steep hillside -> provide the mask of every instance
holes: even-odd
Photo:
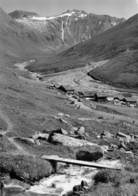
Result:
[[[74,56],[79,56],[83,57],[88,56],[93,59],[104,59],[111,58],[119,54],[120,53],[125,51],[129,49],[129,50],[134,49],[138,49],[138,14],[137,14],[126,21],[106,31],[101,34],[96,36],[92,39],[83,43],[81,43],[77,45],[62,53],[62,55],[67,56],[76,55]]]
[[[0,52],[4,54],[5,55],[15,56],[17,57],[19,56],[20,58],[25,56],[29,56],[31,54],[43,54],[49,51],[52,51],[58,48],[61,46],[61,42],[60,38],[53,39],[53,37],[50,39],[48,35],[45,35],[45,36],[42,34],[37,30],[35,30],[35,31],[30,28],[23,25],[19,23],[14,20],[7,14],[1,9],[0,10]]]
[[[90,91],[98,93],[103,92],[116,97],[121,93],[112,87],[94,81],[86,74],[87,69],[71,70],[63,73],[56,83],[53,77],[48,78],[44,81],[42,77],[38,78],[37,75],[24,70],[24,66],[34,62],[35,57],[36,63],[31,67],[34,71],[45,72],[55,72],[85,65],[88,60],[92,58],[89,51],[89,57],[85,51],[80,57],[80,49],[72,54],[72,48],[66,52],[58,54],[53,52],[52,57],[47,53],[65,46],[60,37],[52,37],[52,34],[44,34],[36,28],[35,29],[30,25],[25,25],[13,19],[0,9],[0,177],[1,193],[3,188],[5,196],[17,196],[64,195],[72,194],[72,188],[75,195],[94,195],[88,193],[89,189],[81,186],[81,191],[76,192],[82,179],[85,179],[85,174],[90,179],[93,190],[92,193],[98,189],[102,193],[100,186],[104,184],[104,196],[107,191],[110,195],[118,193],[135,195],[138,193],[137,188],[137,184],[138,159],[136,155],[138,154],[137,140],[138,130],[138,107],[119,106],[109,103],[92,102],[82,97],[84,91],[87,95]],[[104,166],[117,167],[118,164],[123,164],[122,172],[124,172],[124,177],[108,181],[109,177],[105,172],[98,176],[99,182],[95,180],[94,176],[98,169],[89,169],[82,166],[80,174],[80,167],[67,167],[63,165],[57,167],[52,163],[42,159],[42,155],[51,155],[76,159],[81,153],[86,152],[84,158],[91,155],[94,159],[100,158],[100,163]],[[72,96],[57,89],[53,86],[59,87],[61,81],[64,86],[67,82],[74,92]],[[118,132],[127,134],[126,139],[133,142],[120,144],[120,137],[116,137]],[[128,54],[124,55],[125,58],[132,55],[132,62],[137,53],[133,56],[132,50],[127,50]],[[62,136],[59,142],[54,141],[54,135]],[[89,67],[89,69],[102,63],[92,63]],[[24,14],[30,17],[30,13],[23,13],[21,17],[24,19]],[[138,95],[127,93],[131,96],[137,99]],[[91,142],[91,146],[84,146],[87,141]],[[86,139],[80,142],[79,138]],[[130,178],[125,178],[127,173]],[[55,23],[51,22],[54,28]],[[109,183],[102,183],[107,180]],[[77,185],[75,188],[69,187]],[[67,188],[63,193],[64,187]],[[62,133],[62,135],[56,134],[57,133]],[[104,135],[106,137],[98,137]],[[91,170],[95,173],[90,173]],[[77,143],[78,147],[75,147]]]
[[[100,80],[104,82],[107,82],[116,86],[122,87],[133,88],[138,88],[138,50],[130,50],[132,51],[127,51],[112,59],[106,63],[102,66],[95,69],[89,72],[89,75],[93,77],[95,79]]]
[[[115,85],[137,88],[138,68],[137,64],[138,64],[137,54],[138,46],[138,14],[137,14],[126,21],[106,31],[83,43],[79,43],[79,44],[61,53],[57,56],[53,58],[49,58],[47,62],[45,63],[43,58],[39,63],[39,66],[35,65],[29,67],[30,70],[35,72],[36,71],[46,74],[50,72],[56,72],[85,65],[87,62],[96,60],[97,61],[107,59],[112,59],[105,65],[90,72],[90,75],[105,82],[107,81]]]
[[[127,51],[138,50],[138,14],[123,22],[123,19],[119,19],[107,16],[100,16],[92,14],[88,14],[83,11],[74,10],[65,12],[58,16],[46,18],[38,16],[36,13],[20,11],[16,11],[8,15],[0,8],[0,52],[5,55],[22,58],[26,57],[31,58],[36,58],[37,62],[29,67],[30,71],[45,73],[51,73],[69,69],[71,68],[83,66],[90,60],[96,60],[111,59]],[[116,85],[121,85],[121,84],[132,87],[137,87],[137,79],[133,83],[131,77],[137,77],[137,67],[135,66],[135,60],[137,63],[136,52],[130,52],[130,57],[132,53],[134,57],[129,60],[123,60],[123,63],[118,63],[120,59],[126,58],[124,54],[116,58],[113,62],[109,70],[110,60],[107,66],[108,72],[104,71],[101,77],[95,69],[90,75],[94,73],[96,78],[105,81],[111,82]],[[51,52],[63,49],[78,42],[80,43],[63,52],[58,55],[52,55],[52,58],[45,55]],[[129,73],[134,63],[135,69],[135,73]],[[124,75],[124,71],[129,62],[129,69],[125,72],[128,75]],[[114,71],[114,69],[116,70],[115,79],[111,76]],[[113,68],[116,64],[121,66],[117,69]],[[131,62],[133,58],[134,62]],[[97,69],[99,73],[101,71]],[[107,76],[109,72],[109,77]]]
[[[69,11],[62,14],[56,17],[52,17],[48,18],[44,17],[41,17],[37,14],[33,12],[19,11],[18,10],[11,13],[9,15],[0,8],[0,52],[4,54],[4,55],[8,55],[18,57],[24,57],[32,55],[36,57],[40,55],[45,56],[46,53],[53,52],[57,50],[62,50],[79,42],[83,40],[83,36],[85,35],[87,40],[90,36],[90,32],[94,34],[99,33],[112,26],[122,21],[122,19],[118,19],[107,16],[103,16],[89,15],[82,11]],[[96,31],[94,26],[98,26],[94,23],[98,23],[100,22],[101,24]],[[88,33],[86,36],[86,24],[88,25],[87,29]],[[93,30],[88,30],[88,27]]]
[[[111,83],[117,86],[120,86],[132,88],[138,88],[138,14],[131,18],[123,24],[115,28],[115,34],[112,35],[108,34],[109,36],[110,41],[112,36],[114,35],[115,41],[112,41],[103,48],[104,54],[108,57],[117,56],[111,60],[107,63],[101,67],[91,71],[89,74],[90,75],[97,79],[102,80],[102,81]],[[121,26],[120,30],[117,28]]]
[[[121,19],[105,15],[101,15],[89,14],[83,11],[77,10],[68,10],[68,11],[61,14],[57,16],[47,17],[41,17],[34,13],[27,12],[23,11],[16,11],[9,14],[11,16],[18,22],[22,24],[26,27],[30,27],[33,30],[37,30],[43,34],[43,36],[47,36],[50,39],[56,40],[60,38],[62,42],[63,43],[68,46],[71,46],[83,41],[87,40],[100,33],[124,21],[124,19]]]

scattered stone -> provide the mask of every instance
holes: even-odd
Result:
[[[100,138],[110,138],[108,139],[113,138],[113,134],[111,134],[111,133],[107,131],[103,131],[100,135]]]
[[[122,132],[118,132],[116,135],[117,139],[118,137],[123,139],[123,142],[125,140],[128,144],[131,140],[131,136],[123,133]]]
[[[86,137],[87,136],[89,135],[86,134],[85,127],[81,126],[83,127],[77,128],[78,129],[74,131],[74,137],[80,139],[84,139],[85,141]]]
[[[85,127],[81,126],[78,130],[78,132],[80,135],[84,135],[85,133]]]
[[[68,131],[62,128],[61,127],[61,131],[63,135],[68,135]]]
[[[49,136],[49,134],[48,133],[44,133],[38,132],[40,133],[35,133],[32,138],[34,138],[32,139],[36,142],[38,140],[47,140]]]
[[[88,185],[86,181],[82,180],[80,185],[77,185],[73,187],[73,193],[78,193],[79,192],[86,191],[88,189]]]

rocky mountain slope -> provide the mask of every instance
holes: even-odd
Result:
[[[43,54],[49,51],[57,49],[57,47],[61,46],[61,42],[60,38],[55,40],[49,39],[49,36],[46,34],[45,36],[42,34],[36,29],[35,31],[27,26],[22,25],[21,23],[17,22],[13,19],[6,13],[1,9],[0,10],[0,52],[4,54],[4,55],[8,55],[17,57],[22,58],[25,56],[30,56],[30,54]]]
[[[126,21],[106,31],[101,34],[96,36],[92,39],[83,43],[81,43],[65,51],[61,54],[60,55],[63,59],[68,58],[80,59],[80,58],[88,60],[89,59],[99,61],[99,60],[110,59],[107,64],[106,64],[101,67],[91,71],[91,72],[88,74],[93,76],[94,78],[109,82],[118,86],[118,85],[137,88],[138,86],[138,79],[137,81],[138,75],[138,61],[137,57],[138,45],[138,14],[137,14]]]
[[[138,31],[137,33],[138,25],[138,15],[133,16],[129,20],[122,22],[123,20],[108,16],[100,16],[92,14],[88,14],[83,11],[74,10],[65,12],[60,15],[52,17],[39,17],[36,13],[20,11],[16,11],[8,15],[0,8],[0,52],[6,55],[20,58],[29,57],[36,58],[36,63],[28,69],[32,71],[47,73],[55,72],[85,65],[89,60],[99,60],[116,58],[116,63],[120,60],[117,56],[124,53],[126,51],[131,51],[130,58],[133,51],[138,49]],[[137,66],[133,65],[133,62],[127,60],[127,62],[123,61],[120,65],[121,67],[123,63],[123,68],[120,67],[116,69],[111,66],[113,74],[115,69],[116,71],[116,77],[121,72],[122,74],[128,65],[129,67],[127,74],[122,76],[121,77],[125,82],[121,81],[120,77],[117,83],[123,83],[132,86],[137,87],[136,79],[132,85],[128,82],[130,74],[128,72],[134,70],[137,77]],[[79,42],[80,43],[64,51],[58,55],[52,55],[52,57],[47,58],[46,54],[55,50],[64,49]],[[107,80],[114,83],[113,78],[110,80],[111,71],[108,78],[106,71],[106,76],[99,77],[100,70],[97,68],[98,74],[94,72],[98,79]],[[137,61],[136,56],[134,51],[134,65]],[[123,54],[121,59],[126,57]],[[133,69],[130,68],[132,66],[136,67]],[[134,76],[131,73],[131,78]],[[131,64],[127,65],[129,61]],[[128,78],[124,80],[125,76]],[[110,67],[110,62],[108,64]]]
[[[41,17],[36,14],[37,13],[33,13],[22,11],[15,11],[9,14],[15,21],[22,24],[26,27],[28,27],[32,29],[33,30],[38,30],[44,37],[47,36],[49,40],[53,40],[54,41],[60,39],[62,43],[68,46],[71,46],[80,42],[87,40],[100,33],[124,21],[124,19],[120,19],[115,17],[112,17],[107,15],[103,15],[89,14],[84,11],[76,10],[69,10],[59,15],[51,17]]]
[[[38,14],[34,12],[24,11],[20,10],[16,10],[8,14],[11,16],[11,17],[15,19],[29,17],[34,17],[32,16],[38,17]]]
[[[118,19],[107,16],[103,16],[89,15],[84,12],[80,11],[69,11],[59,16],[47,18],[38,16],[38,14],[32,12],[18,11],[13,12],[8,15],[7,13],[0,9],[0,52],[3,52],[4,55],[8,55],[18,57],[24,57],[32,55],[35,56],[39,56],[40,54],[44,56],[48,53],[58,50],[62,50],[79,42],[83,40],[84,34],[87,40],[90,36],[90,31],[87,35],[86,30],[86,23],[92,27],[89,28],[94,29],[91,34],[99,33],[117,23],[122,22],[122,19]],[[99,24],[100,20],[102,24],[101,24],[98,30],[95,30],[95,24],[96,20]],[[96,18],[93,21],[92,18]],[[94,26],[90,25],[93,24]]]
[[[103,47],[104,54],[102,55],[106,55],[108,57],[116,56],[107,63],[101,67],[97,68],[89,73],[89,74],[97,79],[114,84],[114,85],[132,88],[138,88],[138,14],[137,14],[124,23],[124,24],[120,25],[114,29],[114,34],[109,34],[113,31],[108,31],[108,37],[107,39],[113,40],[113,35],[115,38],[115,40],[110,42],[110,44]]]
[[[60,37],[53,40],[48,38],[48,34],[44,35],[37,29],[35,29],[30,26],[24,25],[14,20],[2,10],[0,10],[0,175],[2,181],[6,187],[4,194],[10,196],[16,195],[19,196],[37,196],[41,194],[33,192],[29,192],[31,186],[39,185],[38,181],[52,174],[54,169],[50,163],[41,159],[41,155],[57,155],[66,158],[72,158],[76,159],[76,155],[78,151],[94,152],[93,146],[85,148],[81,147],[76,148],[62,145],[62,141],[57,144],[41,138],[36,141],[36,135],[48,133],[52,136],[55,130],[60,131],[73,137],[81,129],[86,136],[85,139],[96,144],[110,148],[112,144],[116,147],[108,153],[105,153],[104,158],[108,158],[109,161],[119,159],[123,164],[126,163],[126,172],[123,167],[124,177],[119,177],[119,181],[115,179],[110,182],[106,183],[102,189],[101,181],[96,184],[87,168],[85,173],[89,175],[94,184],[94,189],[90,191],[96,195],[107,193],[117,195],[121,190],[122,195],[136,195],[138,192],[137,187],[137,173],[138,169],[137,151],[137,140],[125,150],[119,149],[120,139],[115,137],[119,131],[128,134],[137,135],[138,121],[138,115],[137,108],[132,108],[125,106],[117,106],[90,102],[76,98],[76,92],[72,101],[68,95],[63,93],[49,84],[47,81],[42,81],[24,69],[25,64],[36,61],[33,67],[34,71],[37,71],[39,66],[40,72],[48,69],[56,72],[58,71],[85,65],[88,60],[95,59],[91,54],[92,50],[87,54],[84,50],[81,54],[80,43],[79,45],[57,55],[53,53],[52,57],[46,57],[47,52],[65,45]],[[77,70],[74,77],[62,73],[66,79],[70,78],[77,87],[83,83],[85,90],[90,90],[89,87],[86,72]],[[100,83],[95,83],[88,77],[90,81],[90,85],[95,89],[112,93],[119,94],[114,89]],[[56,193],[62,190],[56,183],[60,179],[64,182],[60,175],[65,176],[61,165],[62,173],[58,172],[59,178],[50,183],[44,185],[44,189],[48,192],[48,188],[56,189]],[[77,172],[74,176],[74,170],[71,166],[71,176],[66,169],[67,176],[66,180],[71,183],[70,176],[78,177]],[[99,137],[105,129],[107,132],[107,138],[100,139]],[[21,191],[17,185],[18,183],[21,184]],[[28,13],[22,13],[23,17],[28,15]],[[72,84],[71,80],[67,80],[69,85]],[[80,73],[82,73],[81,78],[82,82],[80,84]],[[109,177],[103,173],[98,176],[105,176]],[[106,39],[106,45],[111,42]],[[127,153],[131,148],[132,154]],[[127,52],[132,51],[131,47]],[[126,178],[126,173],[130,176]],[[45,195],[51,195],[46,192]],[[71,70],[73,74],[75,70]],[[87,195],[93,195],[88,193]]]
[[[81,56],[83,57],[87,55],[88,56],[93,59],[97,60],[111,58],[122,52],[126,51],[127,50],[138,49],[138,14],[137,14],[126,21],[106,31],[99,35],[97,35],[93,38],[83,43],[81,43],[69,49],[62,53],[62,55],[66,56],[75,55]]]
[[[98,61],[108,59],[108,63],[99,68],[93,70],[88,74],[95,78],[101,80],[105,82],[109,82],[115,85],[120,86],[126,87],[137,88],[138,86],[137,75],[138,77],[138,66],[137,68],[138,61],[137,57],[138,43],[138,13],[136,15],[127,20],[120,24],[100,34],[96,35],[91,39],[82,43],[82,42],[72,47],[67,50],[65,50],[56,56],[49,58],[46,62],[44,57],[40,59],[42,60],[29,67],[30,70],[35,72],[35,71],[47,74],[48,73],[61,71],[66,70],[72,68],[83,66],[87,63],[91,61]]]

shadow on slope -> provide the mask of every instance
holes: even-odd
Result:
[[[118,56],[112,59],[106,63],[102,66],[95,69],[89,72],[88,75],[92,76],[94,79],[104,81],[102,82],[107,82],[119,87],[136,88],[138,88],[138,50],[132,51],[134,50],[130,51],[129,51],[122,53]]]

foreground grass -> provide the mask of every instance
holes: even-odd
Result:
[[[0,173],[1,175],[8,174],[11,178],[20,180],[31,184],[32,183],[50,175],[52,172],[52,167],[49,162],[41,160],[41,159],[30,156],[20,155],[17,154],[13,155],[6,153],[7,154],[3,153],[4,154],[0,154]]]
[[[89,196],[91,195],[94,196],[133,196],[138,194],[138,174],[130,172],[125,171],[117,171],[101,170],[94,176],[93,181],[94,179],[94,184],[89,191],[89,193],[85,195]]]

